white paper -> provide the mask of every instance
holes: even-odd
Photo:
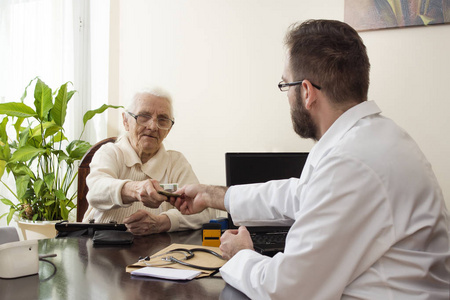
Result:
[[[165,279],[174,280],[190,280],[198,276],[202,271],[188,270],[168,268],[145,267],[131,272],[131,275],[142,276],[146,276]]]

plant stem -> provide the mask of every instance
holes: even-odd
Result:
[[[18,199],[17,195],[13,192],[7,184],[1,180],[0,181],[12,194],[13,194],[16,199]]]

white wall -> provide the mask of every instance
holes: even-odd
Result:
[[[291,23],[312,18],[344,20],[344,0],[281,0],[229,0],[225,1],[207,0],[125,0],[113,1],[112,10],[116,31],[112,31],[112,40],[118,41],[111,50],[119,61],[117,71],[109,78],[119,84],[110,90],[112,103],[125,105],[135,91],[147,86],[160,85],[169,90],[174,98],[176,124],[166,140],[166,148],[180,150],[188,158],[202,183],[225,185],[224,155],[230,151],[309,151],[314,143],[299,138],[292,129],[286,95],[277,89],[284,63],[283,35]],[[449,125],[450,98],[448,89],[450,64],[450,25],[374,31],[360,33],[367,47],[372,66],[369,99],[375,100],[387,116],[395,120],[413,136],[429,159],[442,186],[447,203],[450,208],[450,161],[445,155],[450,153]],[[111,135],[117,134],[116,128],[111,128]],[[117,127],[121,128],[121,120],[116,120]]]

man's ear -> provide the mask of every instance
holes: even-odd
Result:
[[[302,97],[304,100],[305,109],[310,110],[313,105],[314,105],[316,100],[317,100],[316,91],[312,85],[308,80],[303,80],[302,84],[302,88],[301,90],[303,94]]]
[[[126,131],[129,131],[129,125],[126,113],[124,112],[122,113],[123,123],[124,127]]]

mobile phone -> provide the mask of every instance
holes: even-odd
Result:
[[[163,190],[161,190],[157,192],[160,194],[168,197],[179,197],[182,195],[173,193]]]

